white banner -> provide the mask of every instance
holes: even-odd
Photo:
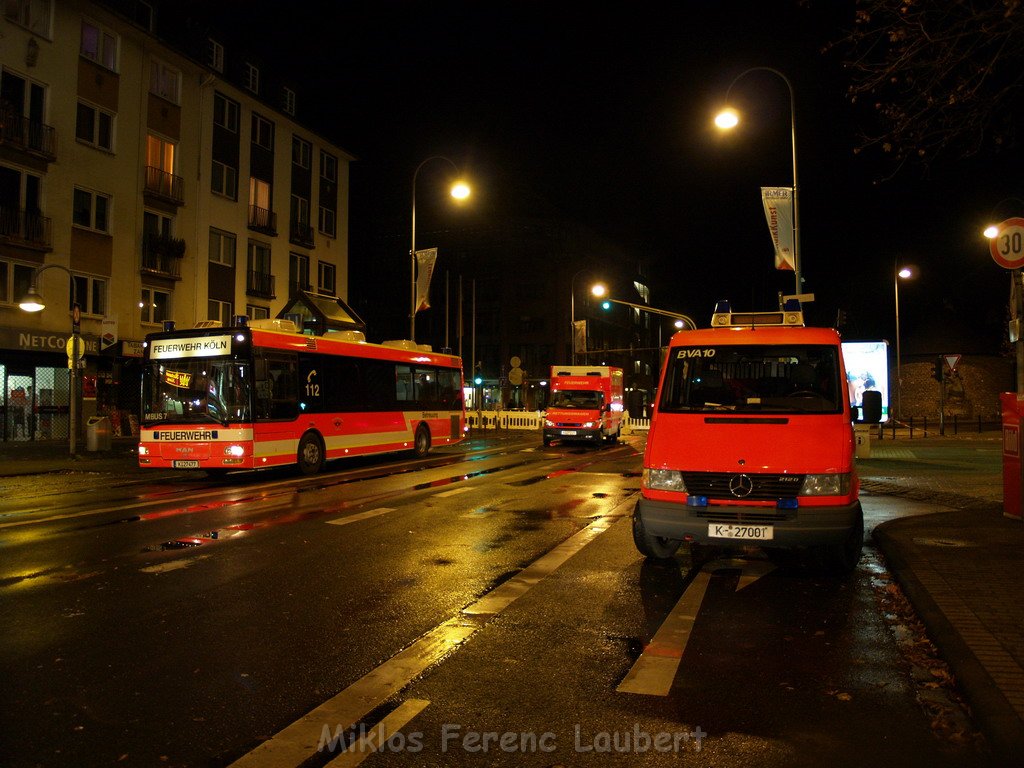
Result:
[[[416,312],[430,308],[429,299],[429,288],[438,252],[437,248],[416,251],[417,274],[416,285]]]
[[[105,350],[115,345],[118,340],[118,322],[116,318],[103,318],[101,326],[101,338],[100,340],[101,350]]]
[[[573,324],[573,348],[575,353],[587,353],[587,320],[576,320]]]
[[[775,269],[795,271],[794,247],[792,187],[762,187],[761,191],[763,204],[775,251]]]

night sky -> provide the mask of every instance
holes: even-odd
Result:
[[[745,113],[741,128],[722,136],[710,121],[734,78],[749,67],[768,66],[783,72],[794,85],[804,290],[817,296],[809,314],[815,324],[833,324],[840,307],[849,313],[848,339],[894,338],[893,264],[914,262],[922,275],[899,291],[903,353],[997,352],[1005,336],[1004,312],[1009,290],[1008,274],[993,262],[979,230],[991,213],[1022,215],[1005,198],[1022,197],[1020,153],[936,161],[928,170],[910,166],[890,181],[878,182],[889,171],[875,152],[854,156],[857,126],[871,115],[848,103],[841,51],[822,53],[854,23],[851,2],[711,2],[596,4],[537,2],[356,2],[323,3],[218,3],[226,15],[244,7],[252,22],[241,28],[248,42],[275,51],[267,66],[301,73],[299,115],[358,158],[352,169],[351,227],[356,234],[364,223],[389,211],[402,222],[409,218],[412,174],[421,160],[440,153],[459,163],[474,183],[474,204],[494,215],[554,216],[582,223],[652,261],[652,305],[689,314],[706,323],[715,300],[729,297],[742,310],[770,309],[778,291],[793,292],[793,273],[776,272],[759,187],[792,184],[789,95],[783,80],[769,73],[750,73],[734,84],[732,103]],[[395,253],[397,275],[407,274],[407,255]],[[315,7],[322,21],[309,29]]]

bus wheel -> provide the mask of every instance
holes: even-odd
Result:
[[[680,540],[670,539],[651,535],[647,531],[638,510],[634,510],[632,521],[632,529],[635,546],[639,552],[649,558],[656,559],[668,559],[673,557],[681,544]]]
[[[427,455],[430,449],[431,443],[429,431],[425,425],[421,424],[417,429],[415,435],[413,453],[416,458],[421,458]]]
[[[300,441],[297,454],[297,463],[302,474],[310,475],[319,472],[324,462],[324,449],[319,437],[314,432],[307,432]]]

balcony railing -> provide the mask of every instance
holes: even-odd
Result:
[[[311,292],[313,290],[311,285],[308,280],[289,280],[289,295],[293,296],[301,291]]]
[[[291,243],[308,248],[314,248],[314,231],[308,222],[298,222],[292,221],[290,227],[290,235],[289,239]]]
[[[181,279],[181,264],[186,248],[185,240],[163,235],[146,234],[143,238],[142,249],[142,271],[174,279]]]
[[[180,206],[184,202],[183,191],[183,181],[182,177],[174,175],[156,167],[146,166],[145,171],[145,185],[144,190],[146,194]]]
[[[41,122],[33,120],[18,114],[9,109],[0,109],[0,143],[43,158],[49,161],[56,161],[56,147],[57,141],[56,132],[54,128]]]
[[[248,227],[255,231],[270,235],[277,235],[276,222],[276,214],[270,210],[253,205],[249,205]]]
[[[275,280],[273,274],[249,270],[247,272],[247,284],[246,291],[247,295],[258,297],[271,299],[275,298]]]
[[[48,250],[52,248],[51,219],[34,212],[0,206],[0,239],[5,242],[37,249]]]

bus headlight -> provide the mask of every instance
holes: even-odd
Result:
[[[145,456],[149,455],[149,449],[147,446],[140,444],[138,447],[138,454],[141,456]]]
[[[799,494],[805,496],[838,496],[847,495],[850,490],[850,473],[837,473],[835,474],[810,474],[805,476],[804,482]]]
[[[687,490],[680,471],[672,470],[643,468],[642,473],[642,485],[647,488],[653,490],[661,490],[683,492]]]
[[[224,448],[224,454],[227,456],[240,457],[245,455],[245,450],[243,446],[239,445],[230,445]]]

